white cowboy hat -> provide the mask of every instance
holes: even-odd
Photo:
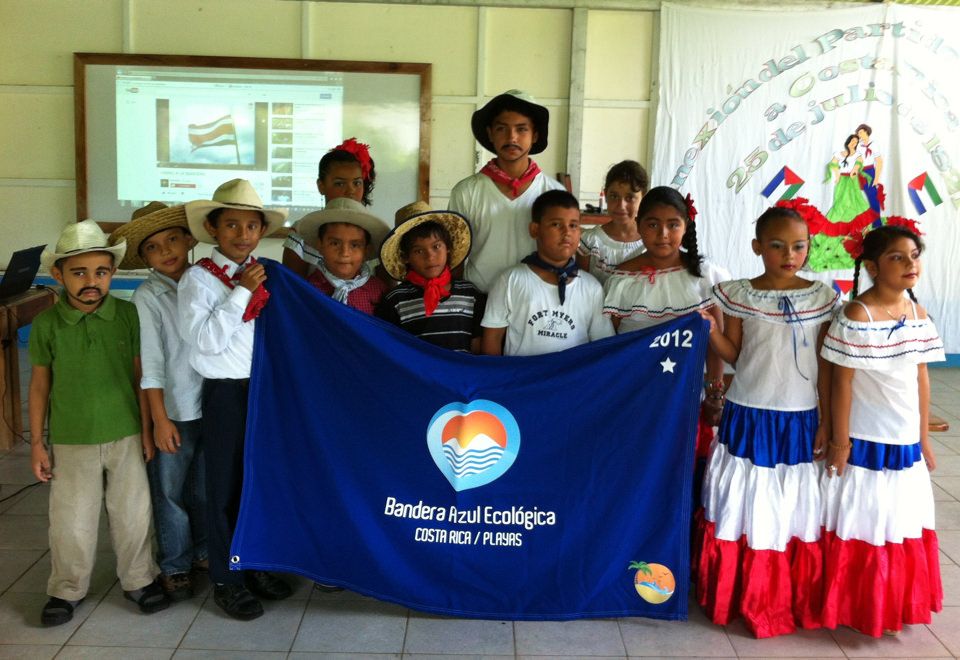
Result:
[[[46,270],[50,270],[58,260],[91,252],[109,252],[113,257],[115,267],[124,258],[126,250],[126,240],[111,246],[107,235],[99,226],[96,220],[88,219],[83,221],[70,224],[62,231],[54,251],[46,247],[41,254],[41,263]]]
[[[233,179],[219,186],[215,192],[212,200],[198,200],[186,203],[185,208],[190,230],[193,236],[199,241],[212,244],[216,242],[205,229],[204,223],[212,210],[219,208],[227,208],[243,210],[254,210],[262,212],[267,227],[263,235],[268,236],[282,226],[287,216],[287,209],[264,209],[261,199],[249,181],[242,179]]]

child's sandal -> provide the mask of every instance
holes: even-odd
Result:
[[[155,581],[140,589],[133,591],[124,591],[124,596],[126,599],[136,603],[142,613],[149,614],[155,613],[168,608],[170,604],[170,600],[168,595],[164,591],[158,582]]]
[[[41,615],[41,623],[45,626],[55,626],[64,624],[72,619],[75,609],[84,599],[79,600],[74,603],[57,597],[51,597],[43,607]]]

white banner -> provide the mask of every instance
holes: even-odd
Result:
[[[757,216],[780,199],[806,198],[831,221],[822,235],[814,236],[809,277],[829,282],[846,293],[853,277],[852,261],[842,248],[843,223],[862,223],[871,207],[882,217],[901,216],[919,221],[926,245],[923,274],[915,293],[935,321],[949,353],[960,353],[960,168],[960,30],[960,9],[886,4],[843,9],[757,11],[709,9],[663,3],[659,96],[653,180],[692,194],[700,214],[697,218],[701,252],[710,260],[729,269],[736,278],[759,275],[763,266],[750,248]],[[869,276],[861,273],[861,291],[869,286]]]

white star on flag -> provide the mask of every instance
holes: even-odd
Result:
[[[660,364],[663,368],[663,373],[668,373],[666,372],[675,373],[674,368],[676,365],[675,361],[674,363],[669,357],[665,360],[660,362]]]

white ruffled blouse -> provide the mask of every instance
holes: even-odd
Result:
[[[943,343],[930,318],[916,319],[853,321],[841,310],[836,313],[827,333],[821,353],[826,360],[841,366],[855,369],[852,383],[850,423],[850,437],[889,444],[908,445],[919,441],[920,427],[918,364],[945,360]]]

